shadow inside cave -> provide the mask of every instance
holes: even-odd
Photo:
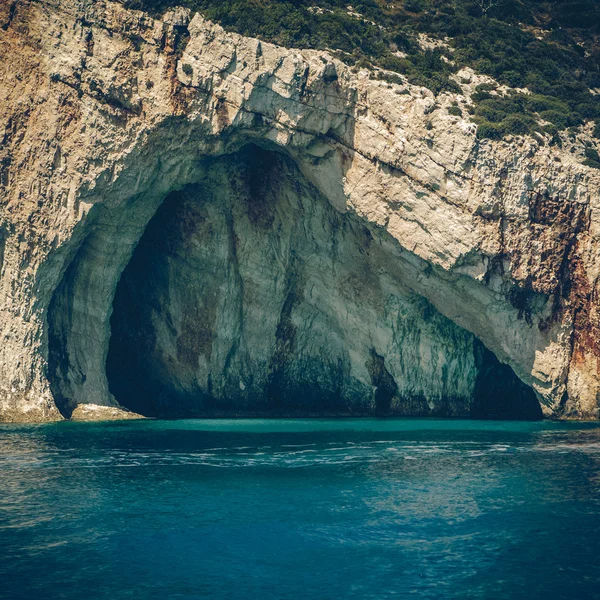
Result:
[[[106,370],[110,391],[121,405],[144,415],[166,418],[217,416],[397,415],[513,419],[539,419],[543,415],[534,391],[520,381],[509,366],[503,364],[472,335],[449,320],[390,273],[380,237],[384,232],[368,228],[352,215],[338,213],[304,177],[294,163],[282,154],[251,144],[234,154],[208,160],[200,180],[168,195],[148,225],[120,279],[113,302]],[[55,342],[51,349],[55,364],[69,370]]]

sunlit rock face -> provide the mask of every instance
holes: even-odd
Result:
[[[250,145],[234,155],[206,162],[204,178],[167,198],[148,227],[120,281],[113,306],[111,342],[107,366],[110,387],[119,403],[143,414],[166,417],[244,414],[384,414],[533,418],[542,416],[535,394],[493,358],[488,364],[474,336],[453,324],[422,297],[409,290],[387,265],[390,259],[381,243],[381,232],[373,232],[357,219],[338,213],[285,156]],[[494,385],[499,393],[490,397]]]
[[[600,172],[580,164],[587,144],[598,143],[585,131],[553,147],[541,139],[515,137],[501,141],[477,140],[475,124],[448,112],[454,101],[464,108],[468,98],[459,94],[434,95],[423,87],[385,83],[322,52],[283,48],[231,33],[181,8],[155,19],[111,1],[40,0],[0,5],[0,420],[41,421],[67,417],[82,404],[118,408],[120,403],[148,415],[227,410],[295,409],[328,411],[509,416],[524,414],[532,389],[546,417],[598,418],[600,390],[600,215]]]

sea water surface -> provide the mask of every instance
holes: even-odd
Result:
[[[38,426],[0,426],[0,597],[8,599],[227,599],[524,598],[600,598],[600,428],[598,424],[356,419],[312,420],[222,420],[121,422],[108,424],[66,423]]]

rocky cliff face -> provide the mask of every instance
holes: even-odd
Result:
[[[80,405],[125,406],[150,414],[172,415],[275,410],[330,412],[504,416],[535,416],[540,407],[547,416],[598,418],[598,243],[599,172],[579,164],[582,136],[557,147],[527,137],[498,142],[476,140],[474,125],[447,112],[453,100],[464,106],[467,96],[433,96],[427,89],[378,82],[323,53],[285,49],[232,34],[185,11],[173,11],[159,21],[111,2],[26,0],[0,6],[0,122],[5,129],[1,146],[0,417],[6,420],[58,419]]]

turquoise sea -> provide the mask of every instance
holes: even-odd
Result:
[[[214,420],[119,422],[110,424],[66,423],[38,426],[0,425],[0,598],[11,599],[113,600],[118,599],[304,599],[463,598],[505,599],[600,598],[600,423],[509,422],[399,419],[304,420]]]

